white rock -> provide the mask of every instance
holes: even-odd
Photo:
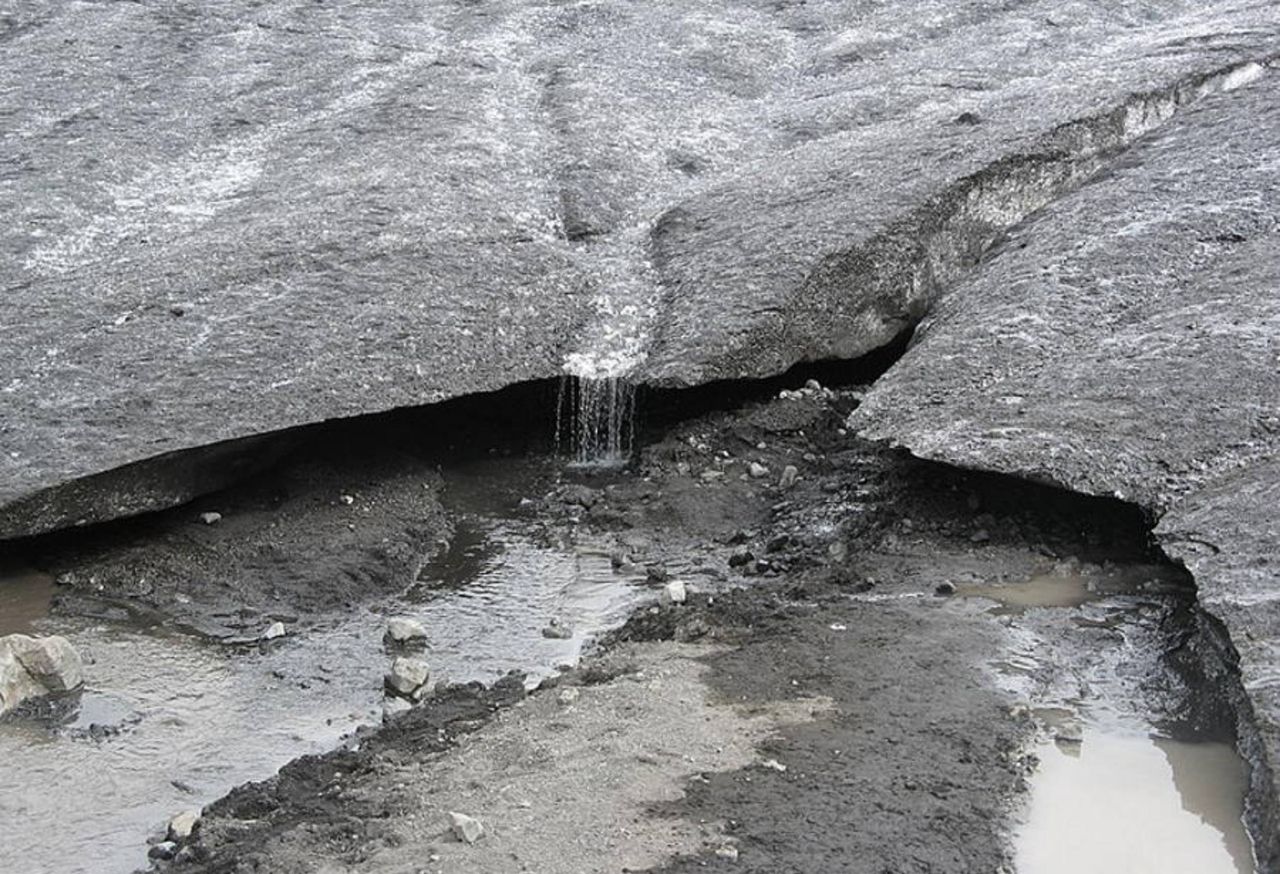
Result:
[[[385,700],[382,706],[382,717],[384,721],[388,720],[399,714],[411,709],[413,705],[408,700],[398,697],[392,697]]]
[[[763,768],[773,770],[780,772],[786,772],[787,767],[783,764],[774,759],[766,759],[759,764]]]
[[[167,840],[177,843],[181,843],[189,839],[200,818],[198,812],[187,811],[177,815],[170,820],[167,833]]]
[[[20,634],[0,637],[0,714],[30,698],[77,689],[83,682],[83,665],[79,655],[69,641],[60,636],[38,637]]]
[[[793,486],[798,478],[798,469],[792,465],[787,465],[783,470],[780,479],[780,486],[785,489]]]
[[[748,469],[749,474],[754,478],[762,478],[768,476],[770,470],[765,466],[757,462],[751,462]]]
[[[719,848],[715,851],[715,855],[720,858],[731,861],[736,861],[739,856],[739,851],[734,845],[726,845]]]
[[[222,514],[215,512],[203,512],[199,517],[202,522],[207,525],[213,525],[222,520]]]
[[[286,635],[286,629],[282,622],[277,621],[270,625],[262,635],[262,639],[267,640],[277,639]]]
[[[544,627],[541,631],[542,637],[550,639],[569,639],[573,637],[573,630],[567,625],[556,619],[552,619],[548,626]]]
[[[810,379],[806,381],[805,386],[807,388],[814,391],[821,391],[822,387],[820,383],[815,379]]]
[[[572,687],[561,690],[557,696],[557,700],[559,704],[566,706],[572,705],[578,701],[580,697],[580,692],[577,688]]]
[[[464,814],[456,812],[449,812],[450,827],[455,836],[461,841],[472,845],[484,835],[483,825],[479,820]]]
[[[398,657],[393,661],[390,672],[386,676],[385,681],[388,688],[401,695],[412,697],[425,687],[430,675],[429,666],[422,660],[404,657]]]
[[[344,505],[351,506],[354,502],[354,497],[348,494],[344,494],[339,497],[340,504],[341,503]]]
[[[680,580],[672,580],[665,585],[662,600],[667,603],[676,604],[683,604],[687,599],[687,591],[685,583]]]
[[[406,643],[425,639],[427,635],[425,627],[416,620],[400,617],[389,619],[386,634],[388,638],[397,643]]]

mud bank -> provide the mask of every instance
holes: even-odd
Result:
[[[242,787],[209,807],[193,839],[169,867],[197,871],[460,871],[696,869],[908,871],[1011,870],[1035,765],[1035,739],[1047,730],[1037,708],[1070,707],[1089,725],[1117,707],[1142,730],[1178,740],[1235,742],[1230,707],[1221,694],[1239,683],[1201,636],[1186,575],[1163,562],[1148,542],[1149,520],[1131,506],[933,465],[848,439],[841,424],[861,392],[811,392],[687,421],[645,446],[632,472],[576,476],[539,499],[534,511],[568,537],[613,538],[617,566],[646,572],[656,593],[667,575],[684,579],[693,593],[688,603],[643,608],[583,666],[546,681],[529,699],[515,677],[491,689],[451,688],[375,730],[360,732],[338,753],[295,761],[270,780]],[[1045,574],[1076,581],[1084,600],[994,613],[968,587],[1014,588]],[[1122,704],[1079,683],[1125,639]],[[449,810],[480,818],[487,834],[473,845],[455,841],[448,829]],[[1014,658],[1029,634],[1053,657]],[[788,465],[796,467],[793,483],[779,483]]]

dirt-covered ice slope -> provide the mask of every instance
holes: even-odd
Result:
[[[1208,90],[1240,84],[1276,48],[1280,6],[1238,0],[1085,4],[919,0],[901,3],[686,0],[638,4],[337,2],[72,4],[33,0],[0,13],[0,460],[0,538],[105,519],[181,502],[244,472],[224,454],[182,452],[313,422],[440,400],[570,370],[678,383],[774,372],[796,360],[872,349],[901,328],[1003,229],[1094,171],[1108,154]],[[123,468],[171,453],[168,465]]]
[[[1197,580],[1202,604],[1227,627],[1254,712],[1241,740],[1254,766],[1252,824],[1262,857],[1277,865],[1276,775],[1280,760],[1280,368],[1280,76],[1260,70],[1261,78],[1247,89],[1206,99],[1130,150],[1107,171],[1015,231],[971,278],[950,290],[921,325],[907,354],[877,384],[850,420],[865,436],[892,441],[925,458],[1047,481],[1078,491],[1119,497],[1149,509],[1159,520],[1155,533],[1166,553],[1185,562]]]

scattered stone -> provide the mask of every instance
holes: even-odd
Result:
[[[350,495],[344,494],[339,497],[340,503],[344,505],[351,506],[354,502],[354,497]]]
[[[760,767],[765,769],[772,770],[782,773],[787,772],[787,766],[774,759],[767,759],[760,762]]]
[[[176,844],[181,844],[190,838],[200,818],[199,813],[190,811],[186,811],[175,816],[169,821],[167,832],[167,840]]]
[[[287,632],[282,622],[276,621],[270,625],[262,635],[262,640],[274,640],[285,636]]]
[[[56,636],[40,637],[18,634],[0,637],[0,715],[28,699],[73,690],[83,683],[83,664],[78,653],[66,638]]]
[[[427,634],[425,627],[418,620],[400,617],[389,619],[385,637],[394,643],[403,645],[415,642],[425,641]]]
[[[147,856],[150,859],[160,861],[171,861],[175,856],[178,848],[176,844],[171,841],[163,841],[152,846],[148,849]]]
[[[743,567],[753,561],[755,557],[751,551],[746,549],[742,549],[734,552],[728,559],[728,563],[731,568]]]
[[[768,476],[770,471],[766,466],[758,462],[751,462],[748,469],[750,476],[757,479]]]
[[[573,635],[573,630],[558,619],[553,618],[548,625],[542,629],[541,633],[544,638],[551,639],[570,639]]]
[[[483,836],[484,832],[483,824],[479,820],[464,814],[456,812],[449,812],[450,828],[457,839],[468,844],[473,844]]]
[[[980,529],[971,534],[970,541],[976,544],[989,542],[991,538],[990,533],[985,529]]]
[[[217,512],[204,512],[199,515],[200,521],[207,525],[213,525],[219,523],[223,517],[221,513]]]
[[[686,602],[687,598],[687,591],[685,583],[679,580],[672,580],[665,585],[663,592],[662,599],[664,603],[677,604],[682,604]]]
[[[847,631],[847,625],[840,623],[833,623],[828,627],[834,631]]]
[[[382,707],[382,717],[384,722],[389,720],[400,714],[412,709],[412,703],[406,699],[397,696],[393,696],[384,700]]]
[[[385,676],[385,687],[394,694],[414,699],[420,697],[427,684],[430,675],[429,666],[422,660],[405,657],[398,657],[393,661],[390,672]]]
[[[778,485],[785,489],[789,489],[796,484],[796,480],[800,478],[800,472],[794,464],[789,464],[782,469],[782,475],[778,480]]]
[[[935,586],[935,594],[941,596],[949,596],[955,594],[958,589],[952,581],[944,581]]]
[[[756,449],[764,452],[767,448],[767,443],[763,441],[756,444]]]
[[[580,692],[578,688],[574,687],[562,689],[557,696],[557,702],[563,706],[568,706],[577,702],[580,697]]]
[[[734,845],[725,845],[715,850],[715,855],[719,858],[731,861],[736,861],[739,856],[739,851]]]

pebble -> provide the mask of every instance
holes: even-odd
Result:
[[[543,637],[549,639],[567,639],[572,638],[573,634],[572,629],[557,619],[552,619],[548,626],[544,627],[541,632]]]
[[[787,766],[774,759],[766,759],[760,763],[761,767],[767,769],[776,771],[782,773],[786,772]]]
[[[663,600],[668,603],[675,604],[682,604],[686,602],[687,598],[687,591],[685,583],[679,580],[674,580],[667,583],[663,592]]]
[[[949,596],[955,594],[958,589],[952,581],[944,581],[935,586],[935,594],[942,596]]]
[[[577,702],[580,697],[580,692],[577,688],[571,687],[561,690],[557,696],[558,703],[563,706],[568,706]]]
[[[177,845],[171,841],[166,841],[156,844],[148,849],[147,855],[149,859],[164,861],[172,860],[177,852]]]
[[[479,820],[464,814],[450,811],[448,815],[452,832],[459,840],[468,844],[473,844],[483,836],[484,832],[483,824]]]
[[[658,564],[646,566],[646,578],[648,582],[655,583],[662,583],[670,580],[670,575],[665,566]]]
[[[169,822],[167,832],[167,840],[176,843],[180,843],[189,839],[199,819],[199,813],[187,811],[174,816]]]
[[[725,475],[723,471],[708,469],[701,472],[701,479],[708,482],[715,481],[722,479]]]
[[[991,540],[990,533],[985,529],[979,529],[970,536],[970,541],[974,543],[985,543]]]
[[[417,696],[426,685],[430,674],[429,667],[425,662],[419,659],[404,657],[398,657],[393,661],[390,672],[385,677],[385,686],[394,693],[411,697]]]
[[[753,553],[749,550],[744,549],[733,552],[728,559],[728,565],[732,568],[740,567],[749,564],[755,558]]]
[[[779,483],[782,488],[786,489],[792,487],[797,482],[799,470],[793,465],[787,465],[782,472]]]
[[[354,502],[354,497],[348,494],[344,494],[339,497],[340,503],[344,505],[351,506]]]
[[[199,515],[200,521],[207,525],[213,525],[219,522],[223,518],[221,513],[216,512],[204,512]]]
[[[267,640],[271,640],[280,638],[286,635],[286,629],[282,622],[277,621],[271,624],[262,635],[262,639]]]
[[[726,845],[719,848],[715,851],[715,855],[719,858],[731,861],[736,861],[739,856],[739,852],[737,848],[731,845]]]
[[[425,640],[427,636],[426,628],[417,620],[401,617],[397,617],[388,620],[386,635],[391,641],[401,644],[417,641]]]
[[[757,462],[751,462],[748,469],[750,476],[757,479],[768,476],[770,470],[765,466]]]
[[[382,706],[382,717],[384,722],[402,713],[412,709],[412,703],[405,699],[400,697],[393,697],[385,700]]]

